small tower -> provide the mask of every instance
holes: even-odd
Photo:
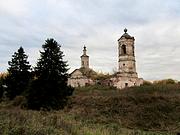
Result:
[[[81,57],[81,68],[89,68],[89,56],[85,53],[87,52],[86,47],[87,46],[84,46],[83,53],[83,55]]]
[[[92,75],[96,74],[94,70],[93,72],[93,70],[89,68],[89,56],[85,53],[87,52],[86,47],[85,45],[83,49],[83,55],[79,58],[81,58],[81,67],[77,69],[76,69],[71,73],[69,78],[68,79],[68,85],[72,86],[73,87],[81,87],[85,86],[94,85],[95,83],[95,82],[92,78],[91,79]]]
[[[119,66],[119,76],[134,77],[138,77],[136,70],[135,58],[134,49],[134,41],[135,41],[134,37],[132,37],[127,33],[127,29],[124,29],[124,33],[120,38],[119,40],[118,38],[118,54],[119,52],[118,58],[119,62],[118,60]]]

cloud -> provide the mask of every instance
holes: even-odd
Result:
[[[34,66],[39,56],[39,51],[46,38],[55,38],[62,46],[65,56],[65,60],[68,60],[70,71],[80,66],[80,56],[82,53],[82,47],[86,44],[90,58],[90,64],[93,69],[105,72],[110,72],[118,66],[117,57],[117,40],[123,33],[123,29],[127,26],[129,34],[135,37],[136,41],[135,49],[136,49],[137,70],[140,77],[152,80],[156,79],[171,78],[180,79],[178,70],[179,66],[180,50],[179,46],[180,40],[180,29],[179,25],[180,21],[180,1],[176,0],[172,1],[168,0],[165,2],[162,0],[157,1],[153,0],[149,1],[145,0],[98,0],[80,0],[76,1],[72,0],[41,0],[37,1],[33,0],[12,0],[0,0],[0,15],[2,20],[0,27],[0,66],[1,64],[0,71],[6,71],[7,66],[7,61],[11,59],[11,55],[22,45],[29,56],[30,63]]]
[[[13,15],[17,17],[24,15],[27,13],[27,7],[26,9],[27,5],[27,2],[23,0],[12,0],[14,1],[10,0],[1,0],[0,3],[0,14],[6,14]]]
[[[180,29],[179,22],[180,24],[180,19],[176,18],[172,18],[167,21],[168,20],[155,21],[145,26],[140,26],[136,28],[134,28],[134,31],[136,31],[136,39],[137,39],[136,43],[136,47],[137,53],[136,51],[138,61],[139,69],[140,67],[140,72],[143,77],[152,79],[155,78],[172,78],[179,79],[179,73],[177,69],[180,68],[179,64],[179,60],[180,54],[179,55],[180,49],[180,45],[179,47],[180,39],[178,38],[180,35]]]

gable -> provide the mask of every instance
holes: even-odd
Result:
[[[83,75],[79,69],[75,69],[71,74],[71,77],[82,77]]]

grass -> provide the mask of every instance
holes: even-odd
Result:
[[[99,89],[95,89],[88,91],[77,90],[72,100],[72,106],[71,111],[73,111],[83,119],[88,119],[91,121],[99,123],[114,123],[122,126],[128,128],[134,129],[138,129],[150,131],[171,132],[180,132],[180,85],[176,84],[171,84],[163,85],[157,84],[159,85],[155,85],[136,87],[128,88],[121,91],[121,90],[112,89],[110,90]]]
[[[75,115],[67,113],[63,111],[49,112],[39,111],[23,110],[18,108],[4,109],[0,108],[0,134],[3,135],[171,135],[167,133],[161,133],[147,132],[139,130],[135,130],[125,129],[121,127],[118,125],[111,123],[103,124],[99,124],[80,119]]]
[[[21,109],[13,104],[15,101],[13,103],[9,103],[2,102],[0,105],[0,134],[3,135],[176,135],[180,130],[180,86],[176,84],[172,85],[156,85],[136,87],[128,88],[124,90],[118,90],[114,88],[105,87],[99,86],[91,86],[78,89],[75,90],[74,94],[70,100],[68,106],[64,110],[58,111],[52,111],[48,112],[42,111],[36,111]]]

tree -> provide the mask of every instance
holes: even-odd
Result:
[[[143,85],[152,85],[154,84],[150,81],[144,80],[143,83]]]
[[[94,80],[96,79],[97,74],[93,69],[81,67],[79,70],[81,71],[83,75]]]
[[[43,50],[40,54],[40,58],[37,63],[37,65],[35,68],[35,73],[36,79],[32,81],[29,89],[27,95],[27,104],[28,108],[32,109],[36,109],[38,110],[42,108],[49,110],[52,109],[62,109],[67,102],[68,98],[68,96],[72,95],[73,90],[74,89],[69,86],[67,86],[68,72],[67,74],[68,69],[67,66],[68,66],[66,61],[63,61],[63,53],[60,49],[60,47],[57,42],[53,39],[47,39],[44,45],[42,45]]]
[[[3,74],[0,74],[0,100],[2,98],[4,91],[3,85],[4,83],[4,78],[5,78]]]
[[[175,84],[176,83],[175,80],[171,79],[166,79],[162,80],[158,80],[153,82],[153,84]]]
[[[27,61],[28,57],[25,53],[23,48],[21,47],[20,47],[17,52],[14,53],[14,55],[12,55],[12,60],[8,62],[8,63],[10,67],[8,69],[8,74],[5,80],[6,86],[7,84],[7,90],[6,88],[7,95],[9,99],[12,99],[18,95],[20,95],[24,93],[28,85],[29,81],[31,77],[30,68],[29,62]]]

